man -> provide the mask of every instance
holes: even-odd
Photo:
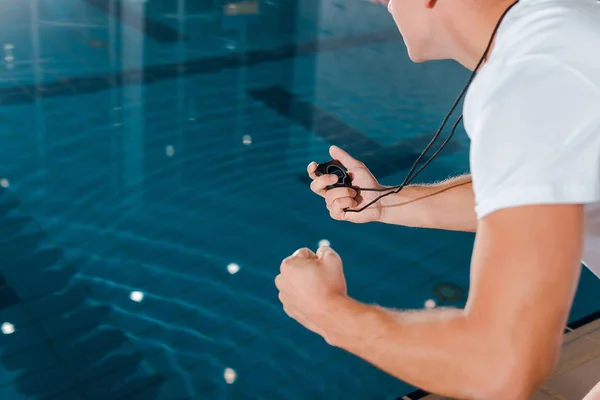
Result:
[[[550,375],[558,359],[563,332],[579,278],[581,261],[600,276],[600,56],[600,2],[593,0],[521,0],[507,12],[493,40],[491,51],[469,90],[464,106],[465,128],[471,140],[471,175],[428,186],[409,186],[397,194],[389,196],[360,213],[345,212],[368,203],[380,193],[341,188],[325,190],[335,179],[328,175],[315,177],[315,162],[308,166],[312,191],[324,197],[332,218],[358,223],[376,221],[408,226],[476,232],[469,297],[465,309],[439,309],[405,312],[360,303],[347,296],[341,258],[330,248],[322,247],[315,253],[302,248],[283,261],[276,283],[285,312],[331,344],[351,352],[404,381],[434,393],[457,398],[496,400],[528,399]],[[451,58],[472,70],[484,52],[499,19],[515,0],[391,0],[388,7],[402,34],[413,62]],[[357,188],[379,187],[366,166],[334,146],[330,153],[347,167]]]

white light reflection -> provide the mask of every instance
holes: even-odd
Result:
[[[167,157],[172,157],[174,154],[174,147],[171,145],[167,145],[165,151]]]
[[[425,301],[425,305],[424,303],[426,309],[432,309],[436,307],[436,303],[433,299],[429,299]]]
[[[7,43],[5,44],[4,45],[4,61],[6,62],[6,66],[5,64],[6,69],[11,69],[15,66],[11,63],[15,60],[15,58],[12,51],[14,48],[13,44]]]
[[[132,291],[130,295],[130,299],[135,302],[139,303],[143,300],[144,296],[144,295],[142,292],[138,291]]]
[[[243,138],[243,144],[246,145],[250,145],[252,143],[252,139],[250,135],[244,135]]]
[[[0,178],[0,186],[4,188],[8,188],[10,184],[8,180],[6,178],[2,178],[1,180]]]
[[[12,334],[15,332],[15,328],[14,325],[8,322],[6,322],[2,324],[1,329],[3,334],[8,335]]]
[[[240,267],[238,264],[234,263],[230,263],[227,267],[228,272],[233,275],[234,274],[235,274],[240,271]]]
[[[318,244],[320,248],[321,247],[330,247],[330,242],[328,240],[324,239],[323,239],[321,240],[320,240]]]
[[[236,371],[231,368],[226,368],[224,372],[224,378],[227,384],[232,384],[236,381],[237,377]]]

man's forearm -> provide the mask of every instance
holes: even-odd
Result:
[[[440,183],[429,185],[412,185],[405,188],[398,194],[387,196],[382,200],[383,212],[380,222],[405,226],[415,227],[474,232],[477,227],[477,218],[474,210],[475,204],[470,175],[464,175]]]
[[[481,333],[476,333],[461,309],[442,309],[408,312],[400,312],[360,303],[345,297],[335,308],[332,315],[322,325],[323,336],[331,345],[341,348],[362,358],[388,373],[410,384],[438,394],[457,398],[494,400],[507,372],[506,367],[501,361],[501,349],[494,349]]]

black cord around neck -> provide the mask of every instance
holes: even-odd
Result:
[[[401,185],[389,187],[381,189],[363,188],[354,187],[358,191],[365,191],[388,192],[379,196],[364,206],[356,210],[348,209],[343,210],[346,212],[361,212],[385,197],[390,195],[399,193],[402,189],[411,183],[435,158],[440,153],[450,140],[463,117],[462,113],[455,123],[450,133],[438,149],[419,169],[415,171],[419,163],[437,140],[451,116],[466,93],[482,65],[487,58],[499,28],[506,15],[520,0],[517,0],[506,9],[500,17],[492,33],[487,46],[480,60],[470,76],[465,86],[446,115],[441,125],[429,143],[416,160],[412,166],[405,179]]]

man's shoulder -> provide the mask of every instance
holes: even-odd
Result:
[[[518,57],[536,54],[560,54],[560,58],[567,58],[571,55],[579,55],[581,48],[597,49],[591,53],[597,53],[598,45],[600,41],[600,1],[596,0],[521,0],[521,5],[507,19],[506,25],[501,28],[497,39],[499,51],[506,53],[512,57]]]
[[[600,69],[598,65],[598,51],[600,44],[600,0],[520,0],[524,3],[512,14],[507,19],[506,25],[501,26],[489,61],[480,75],[486,75],[493,80],[508,82],[519,74],[541,74],[547,72],[565,72],[569,68],[578,71],[592,80],[596,80],[600,83]]]
[[[565,118],[573,108],[588,109],[592,103],[597,111],[600,100],[600,68],[581,64],[575,64],[548,54],[531,54],[504,60],[495,60],[486,65],[474,81],[465,100],[464,112],[467,129],[474,130],[474,120],[489,111],[502,114],[492,120],[496,121],[504,115],[512,114],[521,119],[526,111],[528,118],[535,122],[537,118],[551,117],[547,112],[555,112],[562,107]],[[563,101],[568,98],[568,105]]]
[[[486,73],[495,75],[495,79],[508,81],[521,73],[541,75],[548,72],[569,74],[570,72],[577,71],[600,86],[600,69],[598,65],[598,51],[600,44],[600,0],[537,0],[525,2],[525,7],[521,8],[499,35]]]

